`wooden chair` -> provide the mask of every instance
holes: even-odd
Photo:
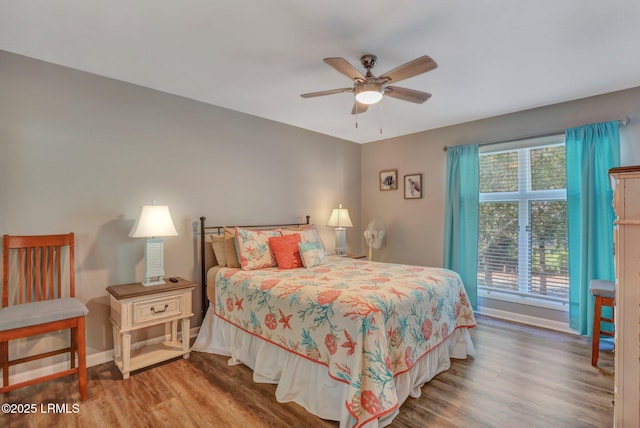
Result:
[[[595,298],[594,311],[594,320],[592,342],[592,366],[597,366],[600,348],[600,336],[614,337],[614,331],[605,331],[601,329],[601,322],[608,322],[614,324],[614,317],[613,313],[615,304],[615,283],[611,281],[599,280],[590,280],[589,289]],[[611,307],[611,317],[606,317],[602,315],[602,307]]]
[[[88,310],[75,296],[74,239],[74,233],[60,235],[30,236],[14,236],[4,235],[3,244],[2,305],[0,309],[0,364],[2,368],[3,385],[0,389],[2,393],[26,386],[64,376],[78,374],[80,396],[83,401],[87,399],[85,320]],[[19,356],[13,360],[9,360],[9,341],[57,331],[70,328],[71,337],[69,347],[27,356]],[[65,370],[18,383],[9,384],[9,367],[65,353],[70,353],[70,368]],[[76,352],[78,361],[76,368]]]

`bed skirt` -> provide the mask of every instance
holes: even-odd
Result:
[[[340,421],[340,428],[350,427],[350,416],[344,404],[349,385],[330,378],[327,367],[297,356],[237,328],[214,315],[214,307],[210,306],[191,350],[229,356],[229,365],[244,364],[253,370],[253,380],[258,383],[266,383],[277,384],[276,398],[279,403],[294,402],[305,408],[309,412],[323,419]],[[421,396],[421,387],[439,373],[449,369],[451,358],[463,359],[476,354],[467,328],[459,328],[446,340],[418,361],[411,371],[395,376],[396,390],[399,406],[410,396],[416,398]],[[391,423],[400,410],[396,410],[380,419],[369,422],[367,428],[383,427]]]

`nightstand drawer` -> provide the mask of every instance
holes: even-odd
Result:
[[[182,301],[183,303],[183,295],[181,294],[165,297],[161,297],[154,299],[147,299],[133,303],[133,326],[151,321],[156,321],[181,315],[183,312]]]

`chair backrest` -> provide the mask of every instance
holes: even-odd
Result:
[[[18,304],[55,299],[63,297],[75,297],[74,235],[73,233],[58,235],[22,236],[4,235],[3,244],[3,267],[2,308],[17,302]],[[17,284],[19,290],[10,290],[10,284]],[[68,283],[68,292],[64,288],[65,283]],[[69,267],[68,274],[64,271]],[[9,268],[16,266],[15,270]]]

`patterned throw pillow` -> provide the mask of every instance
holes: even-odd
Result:
[[[327,262],[327,255],[321,242],[305,243],[303,242],[299,244],[300,255],[305,268],[309,268],[323,264]]]
[[[281,230],[282,235],[290,235],[295,234],[300,235],[302,243],[319,243],[326,255],[328,253],[314,224],[313,225],[305,226],[299,230],[291,230],[285,229]]]
[[[238,256],[242,270],[251,270],[271,267],[276,265],[276,260],[269,246],[268,241],[269,237],[274,237],[281,236],[279,231],[269,230],[252,230],[235,227],[235,237]]]
[[[288,269],[299,268],[303,266],[301,259],[298,245],[301,241],[300,235],[296,234],[276,237],[271,237],[267,240],[276,259],[279,269]]]

